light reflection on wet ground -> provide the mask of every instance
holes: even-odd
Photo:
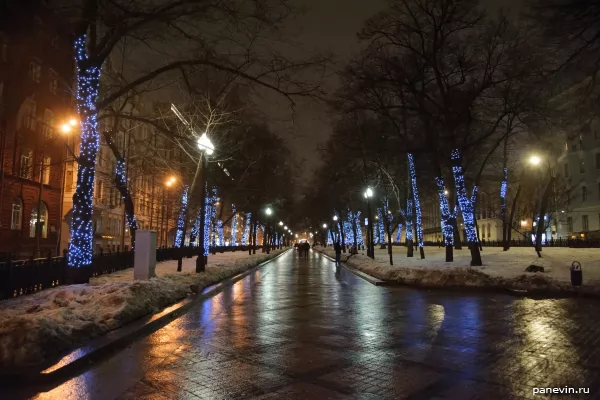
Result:
[[[35,397],[39,399],[232,399],[236,398],[281,399],[533,399],[532,387],[589,387],[594,394],[598,388],[600,367],[600,324],[597,320],[600,302],[570,299],[554,300],[533,300],[493,294],[467,294],[422,291],[404,288],[375,287],[344,270],[337,275],[331,262],[312,252],[308,259],[298,259],[296,252],[289,252],[204,303],[199,307],[79,376]],[[561,399],[586,397],[561,395]]]

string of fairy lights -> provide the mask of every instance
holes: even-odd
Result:
[[[436,184],[437,184],[440,207],[442,230],[446,246],[453,246],[453,228],[450,222],[452,215],[450,211],[448,200],[446,196],[446,191],[444,181],[442,177],[436,177]]]
[[[454,162],[452,168],[456,192],[462,215],[464,225],[468,241],[475,244],[478,240],[475,225],[473,204],[467,194],[463,168],[460,160],[461,158],[459,149],[455,149],[451,154],[451,160]]]
[[[237,214],[235,204],[232,204],[232,215],[233,213],[231,228],[231,245],[233,246],[237,246]]]
[[[407,242],[413,240],[413,233],[412,220],[413,206],[412,199],[408,198],[410,199],[407,199],[407,207],[405,215],[406,215],[406,234],[405,232]]]
[[[243,246],[249,245],[248,244],[248,239],[249,237],[252,213],[248,212],[246,215],[246,221],[244,230],[241,241]]]
[[[71,226],[71,238],[68,255],[68,267],[85,267],[92,263],[93,245],[92,205],[94,189],[95,169],[95,162],[99,147],[99,139],[96,104],[99,89],[101,68],[91,65],[86,49],[86,35],[84,34],[76,39],[74,44],[75,56],[77,64],[77,75],[76,79],[77,87],[76,103],[78,112],[81,117],[81,135],[78,171],[76,189],[73,199],[73,210]]]
[[[182,195],[181,205],[179,214],[177,222],[176,234],[175,236],[174,247],[182,247],[184,240],[185,219],[188,205],[189,186],[185,185]]]
[[[416,227],[417,239],[419,248],[424,246],[423,242],[422,219],[422,215],[418,191],[414,159],[412,153],[408,153],[408,157],[409,171],[414,204],[415,208]]]

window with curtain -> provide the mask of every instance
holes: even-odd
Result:
[[[11,229],[14,230],[21,230],[22,218],[23,203],[21,199],[17,197],[17,198],[13,199],[12,205],[11,224]]]

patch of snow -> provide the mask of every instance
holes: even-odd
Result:
[[[389,265],[389,256],[386,249],[376,249],[374,260],[360,254],[353,256],[342,254],[342,260],[352,267],[379,279],[428,287],[472,286],[481,287],[501,287],[509,289],[556,293],[577,291],[600,296],[600,249],[563,248],[557,247],[543,249],[540,259],[532,247],[515,247],[505,252],[500,247],[484,247],[482,253],[483,267],[470,267],[470,253],[468,249],[454,250],[454,262],[445,263],[445,248],[425,247],[425,259],[421,259],[418,250],[414,252],[414,258],[406,257],[406,247],[393,246],[393,265]],[[581,261],[583,274],[583,286],[579,289],[573,288],[570,281],[570,266],[573,261]],[[525,268],[532,264],[543,266],[546,272],[526,273]],[[335,258],[332,247],[315,247],[314,249]]]
[[[157,264],[157,276],[147,281],[133,281],[133,269],[125,270],[91,279],[90,284],[62,286],[34,294],[0,302],[0,367],[5,368],[39,364],[67,350],[81,346],[93,338],[160,310],[186,297],[190,292],[190,285],[198,285],[200,289],[245,271],[285,251],[273,250],[269,255],[262,253],[250,255],[246,252],[226,253],[208,256],[208,265],[204,273],[195,273],[195,258],[183,258],[183,272],[176,272],[178,261],[169,261]]]

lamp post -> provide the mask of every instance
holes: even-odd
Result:
[[[200,151],[200,157],[201,167],[199,172],[200,176],[199,176],[201,188],[200,199],[200,213],[199,236],[199,253],[196,260],[196,273],[204,272],[207,262],[207,258],[205,246],[205,226],[206,220],[205,216],[206,208],[206,162],[207,156],[212,155],[214,152],[215,148],[205,131],[198,140],[197,144]]]
[[[269,207],[265,208],[266,221],[267,219],[265,229],[263,233],[265,237],[263,239],[264,244],[265,242],[266,248],[266,254],[270,254],[270,245],[271,233],[270,222],[270,218],[273,212],[271,208]]]
[[[373,196],[373,190],[369,187],[364,191],[364,196],[367,201],[367,219],[368,223],[367,230],[367,256],[374,259],[373,236],[373,226],[371,214],[371,209],[370,200]]]
[[[548,164],[547,168],[550,176],[548,183],[543,193],[540,206],[540,212],[536,227],[535,248],[539,257],[541,257],[542,245],[542,236],[544,233],[546,227],[545,220],[550,195],[556,193],[555,186],[555,178],[553,168]],[[540,166],[543,160],[539,155],[532,155],[528,160],[530,164],[536,167]],[[556,216],[557,212],[555,211],[554,223],[558,225]],[[556,207],[556,198],[554,204]]]
[[[68,140],[70,136],[67,136],[65,143],[65,159],[63,165],[62,178],[62,182],[60,200],[60,216],[57,246],[57,256],[60,256],[60,247],[62,239],[63,230],[62,227],[64,215],[64,202],[66,179],[67,166],[67,162],[69,154],[69,145]],[[69,121],[61,125],[60,128],[61,133],[65,135],[70,135],[78,123],[77,119],[71,118]]]

